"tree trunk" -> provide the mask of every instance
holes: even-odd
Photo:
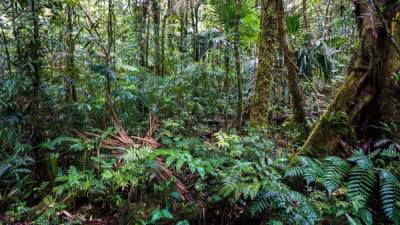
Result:
[[[305,30],[307,33],[309,25],[308,23],[307,10],[307,0],[302,0],[303,17],[304,28],[304,32]]]
[[[73,33],[74,29],[73,19],[74,13],[74,9],[72,5],[68,4],[67,7],[67,26],[66,45],[67,49],[66,54],[66,89],[66,98],[67,102],[71,102],[71,101],[75,102],[77,99],[75,81],[76,83],[76,73],[75,69],[74,60],[75,42]]]
[[[41,67],[40,51],[41,45],[39,29],[39,11],[37,3],[35,0],[31,0],[32,25],[33,29],[32,38],[30,44],[29,50],[32,68],[31,67],[32,81],[32,107],[31,111],[32,115],[31,128],[31,135],[30,133],[31,138],[30,143],[34,145],[38,144],[40,140],[39,134],[40,130],[40,124],[38,120],[39,118],[40,105],[41,81],[40,73]]]
[[[139,27],[140,37],[139,46],[140,44],[140,65],[144,67],[146,67],[147,66],[146,61],[146,37],[146,24],[148,12],[149,2],[150,1],[146,0],[144,1],[143,1],[141,9],[141,14],[139,19],[141,20],[140,23]]]
[[[7,63],[7,67],[9,71],[10,75],[12,71],[11,66],[11,59],[8,45],[8,41],[4,31],[2,25],[0,25],[0,28],[3,40],[3,45],[6,56]],[[0,83],[1,85],[1,81]]]
[[[390,123],[400,123],[400,112],[399,85],[393,78],[393,74],[399,73],[400,65],[400,51],[398,45],[400,41],[400,33],[399,24],[395,21],[400,18],[400,11],[393,2],[380,3],[378,8],[367,0],[354,2],[356,15],[361,41],[360,48],[351,61],[348,68],[348,77],[331,104],[319,120],[302,149],[314,155],[321,156],[337,154],[341,143],[356,143],[356,140],[365,140],[378,138],[379,129],[373,128],[381,122]],[[394,135],[400,136],[398,132]]]
[[[180,31],[180,39],[179,48],[181,65],[180,67],[180,71],[182,71],[185,63],[185,52],[186,46],[185,42],[187,35],[187,28],[186,30],[187,22],[187,14],[183,12],[181,12],[179,13],[180,25],[179,29]]]
[[[149,51],[150,35],[150,15],[148,15],[147,23],[146,28],[146,36],[145,53],[145,66],[148,67],[149,65]]]
[[[251,100],[250,119],[250,124],[264,126],[268,124],[268,121],[270,109],[270,102],[272,79],[275,61],[275,41],[277,36],[276,31],[276,25],[274,16],[276,12],[273,3],[274,0],[261,0],[261,34],[259,46],[259,59],[256,76],[255,92]]]
[[[159,0],[153,0],[152,3],[153,18],[154,40],[154,53],[153,51],[154,59],[154,71],[157,75],[161,75],[161,66],[160,37],[160,4]]]
[[[234,45],[234,50],[236,66],[237,84],[238,101],[237,104],[237,128],[241,128],[242,124],[243,108],[243,84],[241,72],[240,53],[240,16],[241,4],[241,0],[236,0],[236,19],[235,24]]]
[[[191,9],[191,16],[193,33],[192,44],[192,49],[193,53],[192,53],[194,62],[198,62],[200,60],[199,53],[199,45],[198,40],[199,42],[198,31],[198,12],[199,8],[197,5],[193,5],[192,1],[190,4],[191,4],[190,11]]]
[[[168,21],[168,17],[169,19],[171,9],[169,8],[170,4],[170,0],[168,0],[167,5],[167,9],[162,21],[161,38],[161,74],[164,75],[165,75],[166,71],[165,58],[165,41],[166,29]]]
[[[17,65],[17,68],[19,68],[18,66],[20,65],[21,61],[21,49],[20,47],[19,28],[16,21],[18,12],[18,2],[14,0],[12,0],[11,3],[11,10],[12,22],[13,34],[16,45],[16,51],[17,59],[15,64]]]
[[[105,51],[105,77],[106,79],[105,84],[105,88],[106,96],[109,98],[111,95],[111,81],[110,77],[111,73],[112,50],[115,42],[114,43],[113,23],[113,17],[114,19],[113,10],[113,0],[108,0],[108,10],[107,31],[107,45]],[[108,103],[111,104],[113,103]]]
[[[287,77],[288,85],[292,101],[293,106],[294,120],[298,123],[305,124],[305,120],[304,103],[303,95],[301,87],[298,82],[297,77],[297,67],[295,63],[295,57],[294,52],[290,49],[286,39],[286,34],[284,20],[284,9],[283,0],[276,0],[277,7],[277,11],[276,15],[278,32],[278,38],[280,43],[280,47],[282,48],[284,58],[284,62],[287,69]]]

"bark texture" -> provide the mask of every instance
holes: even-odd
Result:
[[[276,25],[274,16],[276,12],[273,3],[274,0],[261,0],[261,34],[259,46],[259,60],[256,75],[255,91],[251,101],[250,118],[250,124],[253,126],[263,126],[267,125],[270,111],[270,101],[272,78],[275,62],[275,39],[277,35],[276,32]]]
[[[400,36],[398,20],[400,14],[399,9],[394,1],[373,2],[365,0],[355,2],[355,16],[359,29],[359,33],[361,41],[359,50],[354,56],[348,67],[348,77],[331,104],[326,111],[321,117],[302,149],[302,151],[308,151],[314,155],[323,156],[330,154],[339,154],[340,144],[344,142],[348,143],[357,140],[377,138],[379,134],[379,130],[374,127],[381,122],[390,123],[388,122],[400,123],[400,94],[399,87],[393,79],[393,74],[399,72],[400,64],[400,57],[396,47],[400,40]]]

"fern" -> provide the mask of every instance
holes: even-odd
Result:
[[[125,162],[135,162],[147,158],[150,154],[152,152],[150,148],[146,147],[142,148],[138,148],[132,147],[128,149],[126,149],[125,155],[122,155],[122,160],[123,158]]]
[[[329,195],[331,195],[333,191],[334,191],[342,185],[344,179],[350,168],[350,165],[344,160],[337,157],[329,157],[324,160],[328,163],[325,167],[323,179],[323,184],[324,186],[327,190]]]
[[[277,210],[279,213],[279,217],[287,222],[286,224],[297,224],[301,225],[308,224],[315,224],[317,219],[317,215],[314,209],[308,201],[305,196],[297,192],[288,190],[280,191],[276,191],[261,191],[257,196],[250,206],[250,211],[253,215],[262,213],[268,210]]]
[[[347,186],[348,191],[348,195],[350,199],[356,199],[360,197],[362,198],[362,203],[364,204],[369,200],[372,195],[373,191],[374,188],[377,183],[377,178],[376,174],[372,169],[364,168],[358,165],[352,169],[350,174],[349,176],[349,180]]]
[[[300,161],[301,165],[304,169],[304,177],[306,181],[307,185],[309,185],[312,183],[318,181],[316,180],[322,177],[324,173],[323,169],[323,165],[319,160],[310,158],[308,157],[300,157]]]
[[[382,170],[381,172],[380,170],[380,196],[381,200],[382,208],[386,216],[390,219],[397,224],[399,224],[400,218],[400,183],[398,179],[390,172],[386,170]]]
[[[395,145],[390,145],[389,148],[385,149],[380,153],[381,155],[381,156],[391,159],[399,159],[400,157],[400,152],[394,147],[393,146]]]
[[[304,176],[305,172],[306,174],[305,168],[301,167],[291,167],[293,168],[288,168],[285,172],[284,177],[287,177],[292,178],[297,177]]]

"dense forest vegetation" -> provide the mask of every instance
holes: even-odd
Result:
[[[0,224],[124,224],[279,225],[348,224],[353,225],[400,224],[400,2],[395,0],[135,0],[1,0],[0,9]]]

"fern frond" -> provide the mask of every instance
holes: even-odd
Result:
[[[347,185],[348,193],[349,198],[354,200],[361,197],[361,202],[364,204],[369,200],[373,192],[373,190],[377,182],[377,177],[375,172],[371,169],[364,168],[358,165],[351,170],[349,177],[349,180]]]
[[[304,176],[305,172],[306,174],[305,168],[301,167],[291,167],[293,168],[288,168],[285,172],[284,177],[287,177],[292,178],[297,177]]]
[[[392,147],[391,146],[393,145],[389,146],[389,148],[383,150],[380,155],[386,158],[395,159],[396,159],[400,158],[400,153],[396,148]]]
[[[397,225],[400,221],[400,183],[398,179],[390,172],[386,170],[382,170],[381,172],[380,170],[380,196],[381,200],[382,208],[386,216],[394,222],[398,221],[397,222]]]
[[[322,177],[324,173],[323,166],[323,165],[319,160],[310,158],[308,157],[301,157],[299,158],[301,166],[305,169],[304,177],[306,181],[307,185],[309,185],[314,182],[318,179]]]
[[[339,188],[343,181],[350,168],[350,165],[344,160],[338,157],[329,157],[324,160],[328,163],[327,164],[325,169],[325,173],[323,177],[323,183],[324,187],[327,189],[329,195],[338,188]]]
[[[281,218],[285,218],[287,224],[300,224],[298,225],[311,224],[309,225],[315,224],[317,219],[317,215],[314,209],[308,201],[306,197],[300,193],[293,191],[287,190],[289,191],[262,191],[255,199],[252,203],[250,207],[250,211],[253,215],[262,213],[267,210],[271,210],[275,209],[279,211]]]

